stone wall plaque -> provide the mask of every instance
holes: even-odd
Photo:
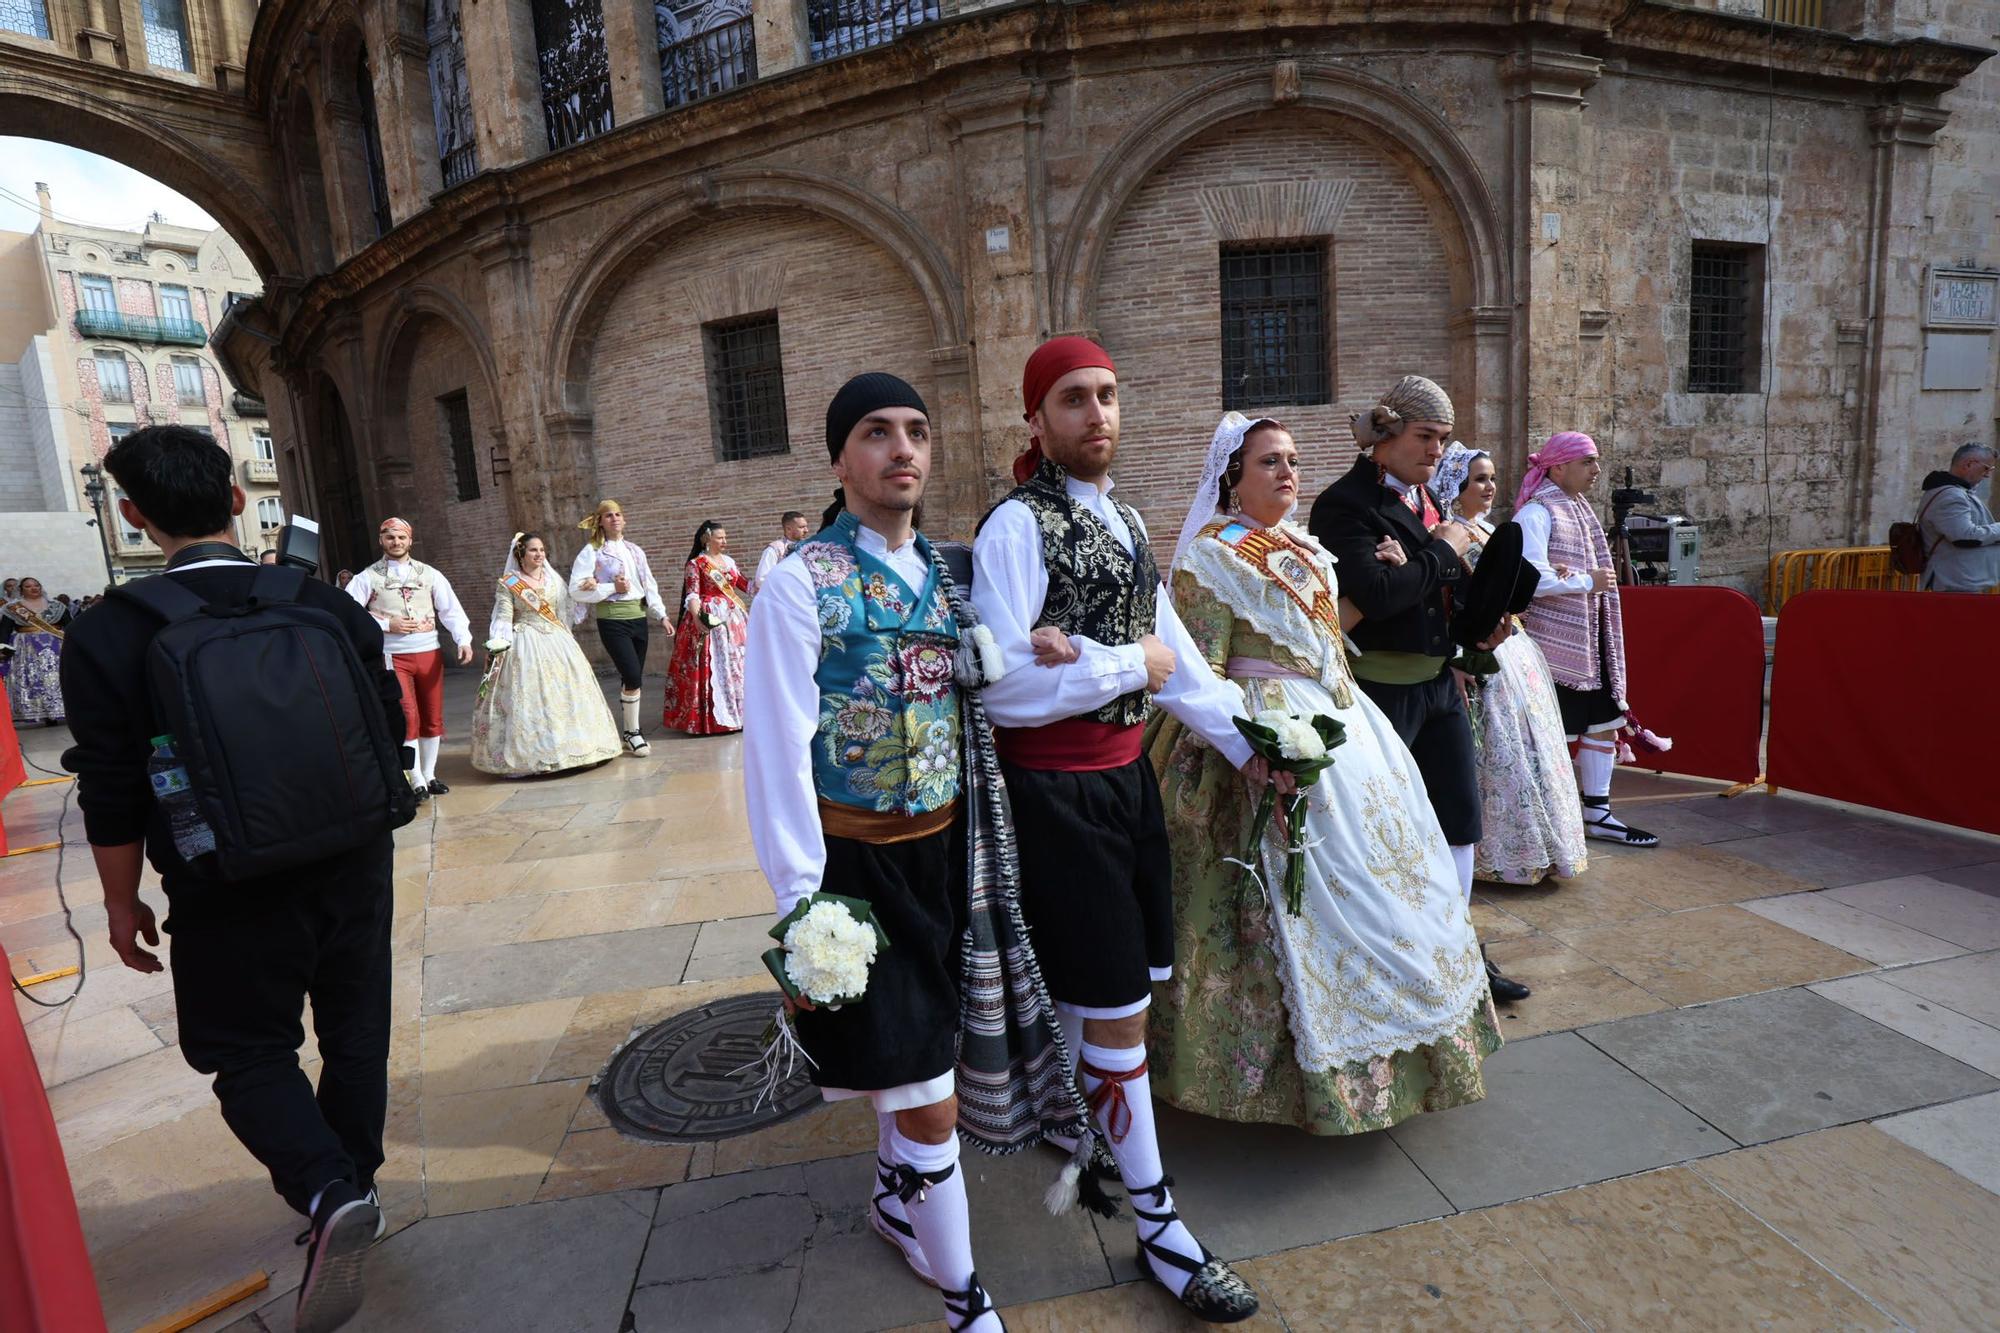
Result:
[[[1951,328],[1995,328],[1996,311],[2000,304],[2000,273],[1935,267],[1926,274],[1925,326]]]

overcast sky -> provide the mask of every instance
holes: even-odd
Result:
[[[140,231],[155,210],[175,225],[204,228],[217,226],[215,220],[187,198],[151,178],[107,158],[43,140],[0,136],[0,230],[23,232],[33,230],[40,220],[34,204],[36,181],[50,185],[54,212],[63,220],[110,228]]]

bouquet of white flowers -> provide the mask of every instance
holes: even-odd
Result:
[[[863,900],[817,892],[800,902],[768,933],[781,944],[763,954],[763,960],[787,997],[834,1009],[864,998],[870,969],[880,949],[888,947],[887,935],[873,918],[871,906]]]
[[[1285,829],[1288,837],[1284,882],[1287,909],[1295,915],[1301,911],[1304,882],[1304,856],[1303,827],[1299,817],[1309,787],[1333,761],[1330,751],[1345,742],[1344,723],[1327,715],[1298,716],[1279,709],[1265,709],[1250,719],[1236,719],[1235,725],[1251,745],[1253,752],[1265,759],[1273,773],[1288,772],[1297,779],[1297,791],[1285,797]],[[1279,795],[1274,780],[1263,792],[1254,816],[1248,844],[1241,858],[1229,858],[1244,869],[1246,886],[1261,886],[1258,851]]]
[[[510,643],[504,640],[489,639],[483,645],[488,655],[487,664],[476,690],[476,702],[483,702],[490,693],[500,673],[504,660],[504,655],[510,650]]]

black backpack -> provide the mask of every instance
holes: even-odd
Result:
[[[169,576],[150,577],[113,591],[165,621],[146,652],[146,671],[156,727],[174,737],[175,754],[186,768],[199,812],[216,837],[210,873],[227,883],[271,875],[352,849],[413,820],[416,804],[374,683],[335,614],[297,602],[306,575],[295,567],[258,566],[244,603],[211,603]]]

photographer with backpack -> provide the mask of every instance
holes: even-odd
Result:
[[[348,597],[291,566],[262,566],[230,540],[231,520],[245,505],[227,453],[203,432],[168,425],[137,431],[114,446],[103,462],[120,489],[119,512],[167,553],[166,573],[119,587],[70,630],[62,672],[75,746],[67,752],[104,896],[112,946],[128,968],[161,971],[154,913],[138,896],[142,853],[161,874],[182,1053],[192,1069],[211,1075],[225,1122],[270,1173],[276,1192],[312,1222],[295,1326],[304,1333],[336,1329],[360,1307],[360,1261],[383,1227],[372,1178],[383,1161],[389,1043],[393,830],[413,818],[415,803],[398,759],[404,728],[400,691],[375,621]],[[310,996],[322,1068],[317,1091],[298,1065],[303,1002]]]

